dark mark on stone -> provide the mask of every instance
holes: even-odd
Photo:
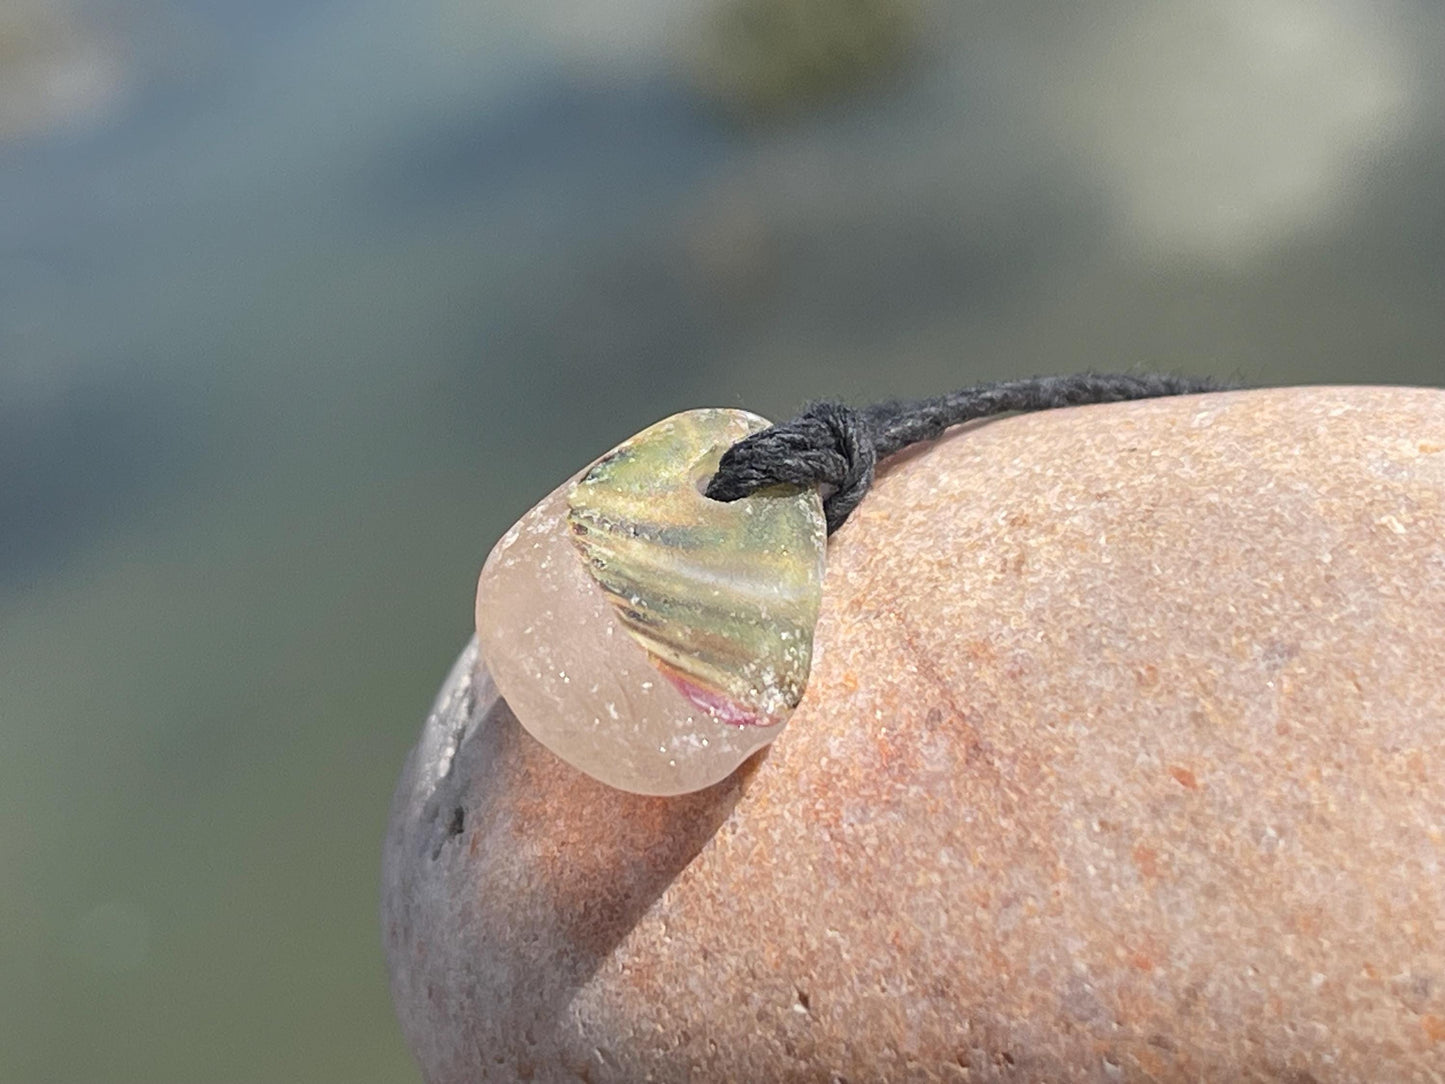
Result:
[[[444,833],[436,842],[431,851],[431,857],[434,861],[438,859],[446,842],[461,836],[464,830],[465,822],[465,812],[463,807],[459,805],[454,808],[446,824]]]

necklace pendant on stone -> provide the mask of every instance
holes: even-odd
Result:
[[[695,791],[725,778],[751,754],[775,738],[804,693],[810,667],[824,571],[826,532],[821,502],[816,487],[774,486],[728,504],[708,499],[702,493],[727,448],[769,423],[739,410],[701,409],[666,418],[613,449],[536,505],[495,545],[482,570],[475,604],[480,651],[499,691],[525,729],[563,760],[607,784],[636,793],[666,795]]]

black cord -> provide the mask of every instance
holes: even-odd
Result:
[[[791,420],[754,433],[728,449],[705,493],[710,499],[735,501],[761,488],[777,484],[822,485],[831,489],[823,501],[828,533],[838,530],[871,487],[877,462],[913,444],[936,439],[954,425],[994,415],[1216,391],[1228,386],[1211,380],[1159,374],[1084,374],[985,383],[929,399],[885,402],[858,410],[833,401],[812,404]]]

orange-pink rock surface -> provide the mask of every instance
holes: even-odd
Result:
[[[961,430],[892,464],[831,546],[813,674],[803,703],[774,746],[716,788],[674,799],[615,792],[567,767],[519,728],[467,651],[447,684],[397,787],[385,856],[383,922],[397,1013],[428,1080],[1133,1080],[1436,1081],[1445,1074],[1445,391],[1332,387],[1226,393],[1020,416]]]

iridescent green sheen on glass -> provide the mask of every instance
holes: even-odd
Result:
[[[769,423],[743,411],[707,409],[672,416],[641,432],[600,459],[568,492],[568,524],[585,566],[617,610],[622,625],[642,646],[656,666],[687,698],[724,723],[768,726],[783,720],[800,700],[807,681],[824,571],[825,530],[819,494],[812,488],[777,487],[729,504],[710,500],[701,493],[727,447]]]

